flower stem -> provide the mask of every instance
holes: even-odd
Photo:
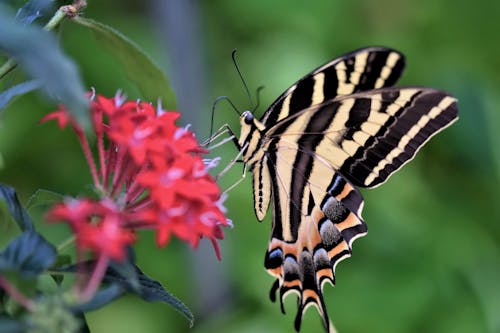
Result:
[[[48,31],[55,29],[62,21],[66,17],[73,17],[77,15],[80,10],[86,6],[86,1],[76,0],[72,5],[64,6],[60,7],[49,21],[44,27],[45,30]],[[0,79],[2,78],[15,68],[17,65],[13,58],[9,58],[0,68]]]
[[[97,263],[84,291],[80,295],[84,302],[90,300],[97,290],[107,269],[109,259],[106,255],[101,255],[98,259]]]
[[[99,180],[99,176],[93,156],[87,139],[84,132],[79,127],[73,127],[79,140],[86,159],[94,182],[94,186],[100,191],[104,190]]]
[[[8,73],[15,68],[17,64],[16,63],[13,59],[14,58],[9,58],[0,68],[0,79],[2,78]]]
[[[31,300],[25,296],[13,285],[6,279],[2,276],[0,276],[0,288],[4,289],[9,296],[25,308],[30,311],[34,311],[35,307],[35,303]]]
[[[68,246],[75,242],[75,237],[74,235],[69,237],[68,238],[58,245],[57,250],[59,254],[62,250],[63,250]]]
[[[57,27],[62,20],[68,15],[66,11],[62,9],[62,7],[58,9],[54,15],[44,27],[44,29],[48,31],[52,30]]]

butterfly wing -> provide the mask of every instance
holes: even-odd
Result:
[[[271,126],[281,120],[286,118],[311,106],[333,99],[338,96],[347,95],[362,91],[391,86],[398,80],[403,71],[405,64],[405,60],[402,54],[392,49],[381,47],[371,47],[357,50],[344,55],[331,61],[319,67],[299,80],[275,100],[262,116],[261,121],[265,126]]]
[[[295,321],[296,331],[300,330],[302,315],[309,306],[315,306],[318,310],[329,333],[334,331],[328,315],[323,297],[323,289],[326,282],[335,283],[335,267],[342,260],[350,256],[352,242],[367,233],[366,225],[360,216],[363,203],[360,193],[339,174],[332,170],[330,166],[314,160],[314,156],[309,156],[315,166],[316,173],[309,176],[291,167],[288,161],[277,156],[286,151],[298,151],[293,147],[285,144],[279,147],[274,154],[269,154],[269,170],[276,170],[276,177],[271,180],[273,196],[273,226],[271,238],[265,260],[265,266],[269,273],[277,278],[270,293],[271,300],[275,302],[278,289],[282,312],[284,313],[283,299],[291,292],[298,294],[298,309]],[[300,183],[304,186],[288,192],[284,182],[293,173],[296,186]]]
[[[295,113],[272,126],[265,134],[265,159],[256,164],[262,169],[261,180],[269,188],[273,203],[273,224],[270,242],[265,261],[266,268],[277,280],[272,291],[280,291],[280,302],[291,290],[299,294],[299,309],[296,319],[296,329],[300,328],[301,315],[309,305],[315,305],[323,318],[326,328],[330,328],[321,290],[326,280],[334,283],[335,266],[341,260],[350,256],[352,241],[366,234],[367,228],[361,216],[363,201],[361,195],[352,184],[370,187],[380,184],[414,156],[420,147],[432,136],[453,122],[457,116],[456,100],[443,92],[426,88],[383,88],[339,97]]]
[[[434,135],[454,122],[457,118],[456,100],[447,93],[429,88],[410,87],[408,88],[383,88],[341,97],[301,111],[283,120],[272,127],[265,134],[273,144],[269,145],[271,151],[279,141],[297,142],[301,148],[309,150],[317,156],[325,160],[354,184],[358,186],[373,187],[385,182],[388,177],[413,158],[420,147]]]
[[[299,80],[276,99],[261,117],[262,126],[267,128],[280,127],[274,125],[286,119],[292,119],[308,108],[333,100],[334,98],[372,89],[392,86],[400,78],[405,66],[405,60],[403,55],[397,51],[383,47],[370,47],[353,51],[331,61],[319,67]],[[271,198],[271,183],[267,180],[270,172],[266,161],[261,161],[252,166],[255,204],[255,214],[260,221],[265,217]]]

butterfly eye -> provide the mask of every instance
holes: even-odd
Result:
[[[243,119],[244,117],[244,122],[249,125],[253,123],[254,118],[253,114],[249,111],[245,111],[242,115]]]

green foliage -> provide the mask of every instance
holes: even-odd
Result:
[[[18,273],[25,278],[34,278],[50,267],[56,258],[56,249],[46,240],[40,235],[32,230],[24,232],[19,236],[15,238],[9,243],[7,247],[0,252],[0,272],[3,274],[10,272]]]
[[[115,59],[121,63],[128,79],[136,85],[141,93],[143,98],[148,101],[155,102],[159,99],[164,103],[164,107],[168,109],[175,109],[175,96],[169,85],[168,81],[165,75],[158,66],[140,47],[127,37],[111,27],[99,22],[87,18],[77,17],[73,21],[88,28],[92,31],[102,47],[112,54]]]
[[[69,107],[74,117],[84,125],[88,125],[86,114],[88,103],[84,95],[85,92],[76,65],[64,53],[59,47],[54,37],[47,32],[35,27],[20,24],[13,19],[9,12],[5,11],[5,7],[0,7],[0,50],[12,57],[33,79],[37,80],[39,85],[46,94],[52,98],[60,101]]]
[[[28,214],[21,205],[17,196],[17,194],[13,188],[4,184],[0,184],[0,200],[5,203],[10,214],[18,224],[22,231],[28,231],[33,230],[33,222]]]

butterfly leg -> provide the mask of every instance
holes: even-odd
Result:
[[[229,124],[224,124],[212,135],[201,144],[202,147],[208,147],[213,142],[220,137],[224,135],[227,135],[228,137],[222,140],[213,146],[209,148],[214,149],[224,144],[229,141],[232,141],[235,146],[239,148],[238,140],[237,139],[234,133],[230,127]]]
[[[247,166],[245,163],[242,175],[239,179],[225,190],[224,190],[223,194],[227,194],[228,192],[234,188],[239,184],[246,178]]]
[[[244,148],[239,151],[235,158],[231,160],[227,166],[220,172],[215,176],[215,179],[216,181],[231,169],[237,162],[241,161],[240,159],[242,156],[246,146],[245,144]],[[246,172],[246,163],[244,169],[244,170],[242,178],[244,178],[244,176]]]

